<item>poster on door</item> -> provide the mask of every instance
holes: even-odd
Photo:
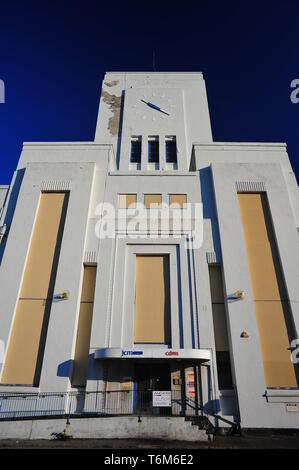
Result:
[[[171,391],[153,391],[153,407],[171,407]]]
[[[186,392],[187,396],[194,397],[195,395],[195,376],[194,372],[187,372],[186,377]]]

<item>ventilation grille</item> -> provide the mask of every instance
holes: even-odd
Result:
[[[265,184],[264,182],[244,181],[237,181],[235,184],[238,192],[262,192],[266,191]]]
[[[216,264],[221,263],[221,257],[214,252],[206,252],[206,257],[208,265],[209,264]]]
[[[95,251],[85,251],[84,256],[84,263],[96,263],[97,261],[97,252]]]
[[[71,182],[69,181],[61,181],[51,180],[49,181],[43,181],[41,184],[41,191],[70,191],[71,187]]]

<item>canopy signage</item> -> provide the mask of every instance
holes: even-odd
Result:
[[[188,359],[192,359],[204,361],[209,361],[211,358],[211,353],[209,349],[177,349],[169,348],[171,349],[161,348],[140,348],[136,349],[110,348],[100,348],[95,351],[95,359],[136,359],[140,360],[143,359],[165,359],[169,360]]]

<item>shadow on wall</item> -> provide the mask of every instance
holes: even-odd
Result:
[[[212,178],[211,169],[208,167],[200,170],[200,175],[201,193],[203,208],[203,218],[211,221],[212,236],[214,248],[216,255],[216,259],[219,260],[221,259],[221,252],[219,231],[214,192],[213,189],[213,182]]]
[[[177,273],[178,293],[178,301],[179,321],[179,326],[180,344],[180,348],[184,348],[183,329],[183,314],[182,299],[182,295],[181,274],[181,268],[180,253],[179,248],[180,247],[176,246],[177,264]]]
[[[116,155],[116,165],[117,169],[119,169],[120,161],[121,140],[122,134],[123,121],[124,101],[124,91],[122,91],[120,109],[119,125],[118,134],[117,144]]]
[[[9,229],[11,225],[16,205],[21,185],[25,171],[25,168],[20,170],[16,171],[14,180],[13,178],[11,193],[8,202],[6,214],[3,222]],[[0,264],[1,264],[7,240],[5,236],[0,246]],[[10,187],[9,190],[10,192]]]
[[[57,371],[57,375],[58,377],[62,377],[71,378],[73,367],[73,360],[68,360],[58,365]]]
[[[97,361],[94,360],[94,355],[92,352],[88,357],[88,380],[102,380],[102,369]],[[72,359],[70,359],[66,361],[59,364],[57,370],[57,375],[58,377],[62,377],[69,378],[70,381],[72,381],[73,372],[74,368],[74,362],[76,362]]]

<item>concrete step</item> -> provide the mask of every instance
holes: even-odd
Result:
[[[197,442],[202,441],[207,442],[209,438],[205,430],[193,425],[191,421],[185,421],[185,417],[159,417],[149,416],[143,417],[139,420],[137,416],[119,416],[115,417],[77,418],[71,418],[67,434],[73,438],[84,439],[157,439]],[[37,420],[15,421],[0,422],[0,439],[53,439],[58,435],[62,433],[66,427],[66,423],[65,419],[47,419]]]

